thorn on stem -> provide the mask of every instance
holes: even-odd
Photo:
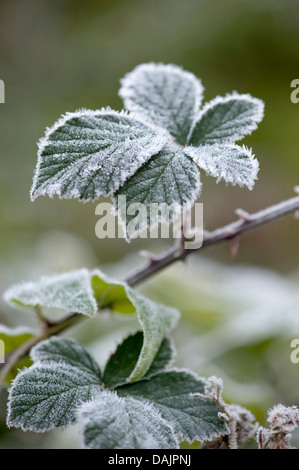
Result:
[[[251,215],[247,212],[244,210],[240,208],[239,208],[235,210],[235,214],[241,219],[246,222],[250,221],[251,219]]]
[[[296,211],[295,211],[294,215],[294,219],[297,220],[299,220],[299,210],[298,210]]]
[[[150,265],[154,264],[156,262],[157,258],[154,254],[146,250],[142,250],[138,253],[142,256],[147,259]]]
[[[299,195],[299,185],[296,185],[294,188],[295,193]]]

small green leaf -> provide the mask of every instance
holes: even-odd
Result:
[[[35,200],[39,196],[47,194],[51,197],[56,194],[63,198],[78,198],[83,201],[94,200],[102,194],[107,195],[114,191],[145,162],[163,147],[167,139],[166,132],[127,114],[123,112],[119,113],[108,108],[96,111],[86,110],[69,113],[56,122],[52,128],[48,129],[44,138],[39,141],[38,162],[31,192],[31,199]]]
[[[173,370],[156,375],[149,380],[145,380],[117,388],[117,393],[121,396],[131,396],[138,400],[146,400],[153,404],[158,409],[162,416],[174,429],[175,433],[181,439],[191,442],[195,440],[209,440],[217,436],[228,433],[224,423],[219,419],[218,414],[221,410],[214,402],[195,397],[191,394],[199,393],[204,394],[205,382],[188,371],[182,370]]]
[[[141,231],[147,227],[151,229],[163,221],[169,222],[178,211],[184,209],[189,208],[193,205],[200,193],[201,186],[200,179],[200,174],[196,165],[188,155],[186,155],[180,147],[174,144],[167,144],[159,153],[154,156],[131,177],[125,183],[114,195],[114,201],[117,208],[120,219],[128,238]],[[138,204],[132,214],[129,213],[128,207],[134,208],[134,203],[143,204],[142,211],[146,208],[146,213],[141,212],[136,215],[136,211],[139,210]],[[119,196],[126,196],[125,204],[120,204]],[[171,205],[174,214],[169,214],[169,209]],[[165,207],[166,211],[163,211],[163,204]]]
[[[106,387],[112,389],[116,387],[127,383],[127,381],[134,369],[138,360],[142,348],[143,340],[143,333],[139,331],[133,335],[128,336],[121,344],[119,344],[115,352],[110,357],[106,365],[103,375],[103,381]],[[148,378],[157,374],[166,368],[172,360],[174,351],[173,347],[169,339],[164,338],[156,355],[149,369],[144,377]]]
[[[9,356],[11,352],[12,352],[34,336],[36,335],[36,332],[32,330],[24,328],[9,328],[3,325],[0,325],[0,342],[2,341],[3,347],[3,353],[5,356],[4,358],[1,354],[2,352],[0,343],[0,367],[5,363],[5,358]],[[10,385],[11,381],[17,376],[18,370],[24,367],[29,367],[32,363],[32,362],[28,355],[17,361],[7,374],[4,381],[5,385]]]
[[[45,276],[36,282],[28,282],[13,286],[4,293],[4,301],[15,306],[26,307],[39,307],[55,308],[80,313],[89,316],[94,316],[97,311],[97,305],[91,287],[89,271],[85,269],[75,271],[51,276]]]
[[[161,416],[159,412],[151,405],[145,402],[141,402],[130,397],[120,398],[113,392],[103,392],[94,400],[81,406],[78,413],[78,419],[82,434],[83,446],[90,449],[174,449],[178,447],[178,443],[171,427]]]
[[[103,390],[100,377],[100,373],[93,360],[81,346],[75,344],[72,340],[54,339],[48,340],[33,348],[32,356],[37,358],[41,357],[42,359],[29,368],[19,373],[10,389],[7,422],[8,427],[19,427],[24,431],[29,430],[37,432],[43,432],[52,428],[65,426],[75,421],[77,407],[83,402],[89,401],[92,397]],[[46,358],[48,353],[48,362]]]
[[[92,271],[93,283],[96,287],[96,295],[98,299],[105,299],[103,303],[106,304],[105,290],[102,294],[101,287],[108,285],[108,292],[117,292],[118,295],[121,291],[120,313],[128,313],[128,308],[133,311],[133,306],[144,334],[144,340],[138,360],[128,380],[133,381],[140,379],[149,369],[159,349],[163,339],[171,329],[175,327],[179,319],[180,314],[176,309],[153,302],[140,294],[131,288],[126,284],[120,281],[115,280],[105,275],[98,270]],[[116,306],[113,303],[113,296],[110,296],[108,304],[114,305],[113,309],[116,310]],[[110,290],[110,285],[123,288],[125,290],[118,289],[114,290]],[[119,297],[116,298],[119,302]],[[124,303],[126,306],[124,309]]]
[[[237,184],[241,187],[245,185],[250,189],[252,189],[257,178],[257,174],[259,169],[259,164],[257,159],[255,159],[251,151],[244,146],[243,147],[231,144],[222,144],[218,145],[207,145],[196,147],[186,147],[185,151],[194,161],[196,163],[209,174],[217,178],[217,183],[222,179],[226,182],[235,185]]]
[[[225,143],[234,143],[240,140],[245,136],[250,134],[257,128],[257,124],[263,119],[264,111],[264,104],[262,100],[255,98],[248,94],[231,93],[224,97],[217,97],[203,107],[193,128],[188,139],[188,145],[196,146],[206,144],[211,145]]]
[[[128,110],[136,112],[146,116],[154,122],[166,128],[176,139],[180,143],[184,145],[190,130],[191,126],[200,106],[204,89],[200,80],[195,77],[192,73],[185,71],[176,65],[167,64],[169,65],[149,63],[139,65],[130,73],[125,76],[121,81],[121,87],[119,94],[124,101],[125,106]]]
[[[179,312],[176,309],[153,302],[135,291],[131,289],[128,292],[129,297],[135,306],[139,322],[142,327],[144,335],[144,342],[137,362],[134,369],[128,379],[128,381],[133,382],[144,376],[149,369],[159,349],[164,337],[176,326],[180,316]]]

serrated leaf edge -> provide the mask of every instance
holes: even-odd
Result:
[[[150,63],[141,64],[135,67],[132,71],[127,73],[124,77],[120,79],[121,87],[118,93],[119,97],[123,100],[126,108],[137,108],[131,99],[131,94],[128,88],[132,82],[134,82],[137,73],[141,70],[157,70],[158,67],[162,69],[178,75],[183,75],[189,79],[194,83],[195,95],[194,112],[199,109],[202,101],[205,88],[204,87],[201,80],[192,73],[192,72],[184,70],[183,67],[179,66],[175,64],[166,64],[159,62],[158,63],[152,62],[148,62]],[[152,122],[152,121],[149,117],[149,121]]]
[[[249,135],[258,128],[258,125],[262,120],[264,116],[264,111],[265,105],[264,101],[259,98],[254,97],[248,93],[246,94],[241,94],[236,91],[234,91],[223,96],[218,95],[204,105],[195,119],[192,125],[189,133],[187,139],[187,146],[193,133],[194,129],[197,124],[202,118],[204,114],[215,106],[219,104],[226,103],[233,99],[238,100],[245,100],[255,104],[257,106],[257,110],[255,116],[255,122],[248,126],[247,127],[247,131],[245,135]],[[231,143],[241,140],[244,136],[239,139],[234,139]]]
[[[92,400],[82,403],[77,409],[77,414],[76,412],[77,420],[78,424],[79,422],[80,430],[80,437],[81,447],[88,448],[84,445],[84,441],[83,430],[84,424],[82,424],[83,419],[82,418],[82,414],[85,410],[85,408],[89,408],[92,406],[93,402],[97,401],[98,396],[95,396]],[[167,427],[172,431],[172,435],[175,442],[179,445],[179,440],[177,435],[175,432],[173,427],[171,423],[163,418],[160,412],[153,403],[146,399],[139,400],[138,398],[132,397],[129,395],[130,398],[134,400],[142,401],[153,410],[156,414]],[[110,394],[114,394],[117,396],[118,400],[122,401],[125,397],[120,397],[115,391],[107,391],[99,392],[101,396]]]
[[[80,194],[62,195],[59,189],[50,194],[48,192],[47,187],[43,188],[43,186],[40,187],[35,194],[34,194],[38,179],[42,160],[42,152],[48,143],[48,139],[52,133],[65,124],[69,120],[76,117],[80,117],[83,115],[92,117],[102,115],[126,116],[146,126],[160,134],[162,139],[163,135],[165,139],[164,145],[161,145],[160,151],[169,139],[171,141],[171,137],[167,130],[156,124],[151,123],[142,116],[136,113],[130,112],[126,110],[117,111],[112,109],[109,107],[104,107],[97,110],[92,110],[84,108],[81,108],[73,112],[68,112],[64,114],[50,127],[46,127],[45,135],[38,140],[37,144],[38,148],[37,155],[38,157],[32,184],[30,191],[30,198],[32,202],[38,197],[48,195],[51,199],[55,194],[61,199],[67,199],[78,198],[80,202],[86,203],[87,202],[98,200],[99,197],[82,199],[79,198]],[[112,191],[106,196],[111,194],[116,190]],[[122,181],[122,184],[126,181]]]

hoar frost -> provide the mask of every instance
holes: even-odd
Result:
[[[115,202],[119,194],[127,196],[127,201],[142,203],[148,206],[157,203],[177,204],[184,212],[192,206],[200,194],[201,188],[199,167],[216,178],[231,184],[252,188],[257,177],[258,163],[250,149],[236,145],[237,141],[252,133],[263,118],[264,102],[247,94],[232,93],[222,97],[218,96],[201,107],[204,88],[200,80],[192,74],[175,65],[149,63],[139,65],[122,79],[119,93],[128,112],[113,111],[109,108],[95,111],[83,110],[67,114],[58,121],[39,142],[38,161],[31,193],[32,200],[41,195],[47,194],[51,197],[56,194],[63,198],[75,197],[82,201],[95,200],[101,195],[112,195]],[[143,224],[137,231],[144,229]],[[159,217],[158,222],[164,221]]]

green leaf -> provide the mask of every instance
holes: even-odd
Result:
[[[200,80],[195,77],[192,73],[184,71],[180,67],[169,64],[169,65],[149,63],[140,65],[122,79],[119,94],[124,101],[125,107],[131,111],[137,112],[148,117],[158,124],[167,129],[176,139],[180,144],[185,144],[193,121],[201,104],[203,91],[204,89]]]
[[[194,147],[186,147],[185,151],[194,161],[196,163],[209,174],[217,178],[217,183],[222,179],[226,182],[235,185],[237,184],[241,187],[245,185],[250,189],[252,189],[257,178],[257,174],[259,169],[259,164],[257,159],[255,159],[251,151],[244,146],[242,147],[237,145],[227,144],[215,145],[217,144]]]
[[[43,358],[31,367],[19,373],[10,389],[7,422],[8,427],[19,427],[24,431],[29,430],[37,432],[42,432],[52,428],[65,426],[75,421],[77,407],[83,402],[89,401],[92,397],[103,390],[99,370],[90,356],[88,360],[88,353],[80,346],[70,340],[56,339],[47,341],[33,348],[32,354],[33,358]],[[46,358],[47,350],[49,355],[47,362]]]
[[[91,316],[95,315],[98,309],[108,308],[121,314],[136,313],[144,334],[144,339],[139,358],[129,378],[130,382],[139,379],[148,371],[160,347],[162,340],[177,323],[179,318],[179,312],[175,309],[151,301],[136,292],[123,282],[113,279],[98,270],[90,272],[84,269],[54,276],[46,277],[35,283],[25,283],[12,287],[5,293],[4,297],[7,302],[21,306],[58,308]]]
[[[180,315],[176,309],[153,302],[132,289],[125,283],[110,278],[102,273],[98,270],[94,270],[92,273],[94,285],[101,286],[101,281],[98,285],[96,278],[98,278],[106,283],[124,288],[121,295],[121,311],[118,313],[127,313],[127,308],[123,309],[124,302],[128,306],[125,302],[130,302],[130,309],[134,308],[143,331],[144,337],[143,343],[139,357],[134,369],[128,379],[130,381],[134,381],[140,379],[149,369],[159,349],[163,339],[168,333],[172,329],[177,325]],[[96,294],[98,298],[102,298],[100,289]],[[110,298],[109,305],[112,302]],[[116,310],[115,304],[113,309]],[[118,294],[121,291],[117,290]],[[126,298],[124,296],[125,292]]]
[[[78,419],[82,434],[84,447],[91,449],[173,449],[179,447],[171,427],[161,416],[159,412],[151,405],[145,402],[141,402],[130,397],[120,398],[113,392],[103,392],[94,400],[81,406],[78,413]]]
[[[264,103],[260,99],[254,98],[248,94],[242,94],[235,93],[222,97],[217,97],[205,105],[199,114],[198,118],[191,131],[187,144],[195,146],[206,144],[210,144],[233,143],[240,140],[245,136],[250,134],[257,128],[257,124],[263,119],[264,111]]]
[[[127,292],[132,302],[136,307],[136,310],[139,322],[142,326],[144,337],[144,342],[137,362],[134,369],[129,376],[128,381],[133,382],[144,376],[149,369],[159,349],[164,337],[176,326],[180,316],[179,312],[176,309],[153,302],[135,291],[131,289]]]
[[[114,195],[114,201],[117,208],[120,219],[128,238],[147,227],[153,228],[161,221],[169,222],[172,218],[168,206],[172,206],[174,214],[181,210],[191,207],[194,203],[199,195],[201,187],[199,170],[196,165],[189,156],[185,154],[179,146],[172,144],[167,144],[159,153],[154,156],[131,177],[125,183]],[[129,206],[136,203],[145,205],[139,210],[140,212],[136,217],[136,212],[139,208],[137,205],[132,214],[128,213]],[[125,196],[125,205],[118,197]],[[162,209],[160,212],[153,209],[160,207]],[[167,210],[163,211],[163,204]],[[144,206],[147,211],[144,213]]]
[[[97,269],[91,272],[91,277],[92,287],[99,309],[106,308],[116,312],[124,314],[128,314],[135,313],[136,309],[128,297],[125,284],[121,282],[111,278],[107,276],[99,270]]]
[[[135,367],[142,348],[143,340],[143,333],[139,331],[133,335],[128,336],[121,344],[119,344],[115,352],[110,357],[106,365],[103,375],[103,381],[106,387],[112,389],[116,387],[127,383],[127,380],[133,371]],[[164,338],[156,355],[150,367],[144,377],[148,378],[157,374],[166,368],[172,360],[174,351],[172,344],[169,339]]]
[[[86,370],[88,373],[92,372],[96,377],[101,378],[101,372],[99,366],[88,352],[74,340],[65,338],[64,339],[53,337],[51,339],[43,341],[33,348],[31,352],[31,356],[34,362],[40,362],[47,363],[52,362],[62,364],[62,363],[76,367],[82,370]]]
[[[217,436],[228,433],[224,423],[219,419],[218,414],[221,410],[214,402],[193,396],[192,394],[199,393],[203,394],[205,385],[204,381],[188,371],[182,370],[172,370],[155,376],[149,380],[145,380],[117,388],[117,393],[121,396],[131,396],[138,400],[146,400],[153,404],[159,411],[164,419],[174,428],[175,434],[182,439],[191,442],[195,440],[209,440]]]
[[[0,325],[0,368],[5,362],[5,358],[2,354],[8,358],[9,354],[19,347],[24,343],[36,335],[35,331],[30,329],[18,327],[19,328],[9,328],[3,325]],[[10,385],[11,381],[14,379],[17,374],[19,369],[30,366],[32,362],[29,356],[25,356],[14,364],[14,365],[7,374],[4,381],[5,385]],[[3,352],[1,346],[1,341],[3,346]]]
[[[32,201],[39,196],[47,194],[51,197],[56,194],[63,198],[70,198],[75,197],[85,201],[97,199],[101,194],[108,195],[115,190],[144,163],[164,146],[167,139],[166,133],[160,129],[154,128],[149,124],[122,112],[113,111],[109,108],[95,111],[85,110],[69,113],[56,122],[54,126],[46,131],[45,137],[39,141],[38,162],[31,192]]]
[[[13,286],[6,291],[3,298],[6,302],[15,306],[26,307],[39,307],[55,308],[80,313],[89,316],[94,316],[97,311],[97,305],[92,291],[89,272],[85,269],[75,271],[51,276],[42,277],[38,282],[28,282]]]

